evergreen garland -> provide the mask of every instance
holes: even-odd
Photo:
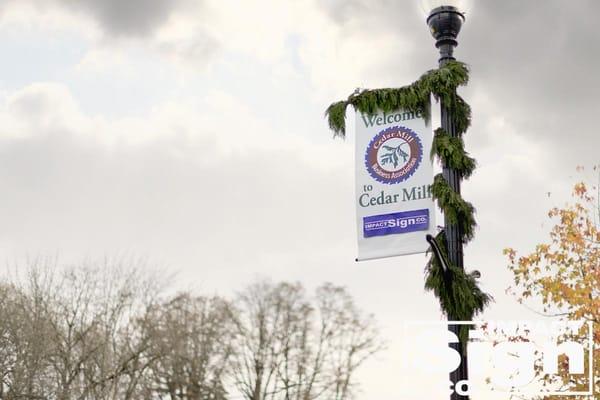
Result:
[[[344,100],[331,104],[326,111],[328,122],[335,136],[345,137],[345,115],[348,106],[352,106],[356,111],[371,116],[381,111],[387,113],[401,109],[415,113],[420,112],[426,121],[430,121],[430,100],[431,96],[444,104],[453,117],[453,121],[458,137],[452,137],[442,128],[436,130],[432,147],[431,157],[439,160],[443,166],[456,170],[462,178],[470,177],[476,166],[476,162],[465,150],[461,135],[466,132],[471,123],[471,108],[456,92],[457,87],[467,85],[469,78],[469,70],[464,63],[453,61],[438,69],[428,71],[412,84],[404,87],[357,91]],[[426,290],[432,291],[439,300],[441,308],[451,320],[470,321],[476,315],[482,311],[493,298],[479,289],[476,272],[467,273],[461,268],[450,263],[447,256],[447,242],[443,230],[435,239],[449,268],[445,272],[436,256],[432,254],[425,268],[426,274],[425,286]],[[435,177],[432,187],[432,195],[451,224],[458,224],[462,242],[466,243],[473,238],[476,225],[473,206],[452,189],[441,173]],[[460,339],[464,342],[468,336],[468,328],[464,325],[460,330]]]
[[[455,122],[457,130],[461,133],[465,131],[470,124],[471,110],[467,103],[455,93],[455,88],[468,84],[469,74],[467,66],[463,63],[454,61],[447,64],[443,68],[428,71],[418,80],[412,84],[401,88],[389,88],[360,91],[351,95],[345,100],[331,104],[326,111],[329,124],[335,136],[345,137],[345,116],[347,107],[351,105],[357,111],[371,116],[380,111],[390,112],[402,109],[412,112],[421,112],[424,118],[429,122],[430,114],[430,96],[434,96],[435,100],[443,100],[455,115]]]
[[[430,258],[426,266],[426,275],[425,286],[426,290],[432,291],[439,300],[441,308],[447,315],[450,320],[465,321],[471,321],[475,315],[483,311],[484,309],[493,299],[490,295],[484,292],[479,288],[477,280],[479,275],[478,271],[467,273],[462,269],[449,262],[447,255],[447,251],[446,238],[443,230],[436,236],[435,240],[441,250],[445,263],[448,267],[447,271],[444,270],[438,258],[433,255]],[[459,338],[462,343],[466,342],[468,338],[468,326],[462,324],[459,329]]]
[[[438,205],[451,224],[458,224],[462,242],[465,243],[473,239],[476,224],[474,214],[475,210],[471,203],[467,202],[456,192],[452,189],[441,173],[434,177],[434,181],[432,185],[432,197],[437,200]]]
[[[465,152],[463,139],[459,137],[451,137],[443,128],[438,128],[434,133],[434,137],[432,146],[431,155],[432,161],[436,156],[441,159],[445,160],[446,166],[458,170],[462,178],[469,178],[473,172],[476,166],[476,161]]]

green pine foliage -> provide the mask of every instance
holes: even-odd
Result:
[[[476,161],[468,155],[464,148],[464,143],[461,137],[451,137],[442,127],[435,130],[431,153],[432,160],[437,156],[443,164],[460,172],[461,176],[464,178],[469,178],[472,174],[476,166]]]
[[[455,94],[455,95],[452,99],[451,103],[447,103],[450,111],[453,112],[455,129],[458,135],[465,133],[470,126],[471,122],[471,109],[469,105],[459,95]]]
[[[467,273],[462,269],[455,266],[448,261],[446,239],[443,230],[435,239],[441,251],[449,270],[445,272],[436,256],[431,256],[426,266],[426,275],[425,288],[433,293],[439,300],[441,308],[444,310],[450,320],[463,321],[471,321],[475,315],[483,311],[486,306],[494,299],[491,296],[481,290],[478,285],[476,272]],[[464,343],[468,338],[468,326],[461,326],[459,332],[459,339]]]
[[[453,123],[458,137],[453,137],[441,128],[436,130],[432,147],[431,157],[438,159],[442,166],[456,170],[462,178],[470,178],[476,166],[476,162],[465,150],[462,135],[471,125],[471,107],[456,93],[457,87],[466,85],[469,80],[469,69],[464,63],[453,61],[436,70],[430,70],[409,86],[398,88],[389,88],[360,91],[351,95],[345,100],[334,103],[327,108],[326,115],[329,125],[335,136],[345,137],[346,132],[345,117],[348,106],[352,106],[356,111],[371,116],[381,111],[387,113],[401,109],[411,112],[420,112],[428,122],[430,118],[430,98],[441,101],[453,117]],[[436,238],[449,269],[445,271],[433,253],[426,267],[425,290],[433,291],[446,315],[453,320],[470,321],[489,304],[493,298],[479,289],[476,273],[466,273],[463,269],[451,264],[447,257],[447,243],[443,230]],[[474,207],[453,190],[443,176],[441,173],[435,177],[432,187],[432,195],[451,224],[458,224],[462,242],[466,243],[473,239],[476,224]],[[468,334],[467,326],[460,329],[460,341],[465,341]]]
[[[468,84],[469,74],[467,66],[463,63],[454,61],[449,63],[442,68],[428,71],[418,80],[410,85],[399,88],[390,88],[366,90],[350,95],[348,99],[331,104],[326,111],[326,117],[335,136],[345,137],[345,116],[347,107],[352,106],[356,111],[364,114],[373,115],[379,111],[390,112],[402,109],[411,112],[421,112],[427,121],[430,117],[430,97],[433,96],[437,101],[441,100],[458,116],[456,126],[460,133],[465,132],[470,124],[471,112],[470,107],[455,92],[455,88]]]
[[[452,189],[442,174],[437,174],[434,179],[432,187],[432,192],[433,198],[437,200],[438,205],[451,224],[455,225],[459,225],[462,241],[465,243],[473,239],[476,222],[474,216],[475,210],[472,204],[466,201],[457,193]]]

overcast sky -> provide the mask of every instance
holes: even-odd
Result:
[[[329,103],[349,95],[356,88],[400,86],[413,82],[424,71],[436,66],[437,53],[416,0],[0,0],[0,253],[2,259],[12,263],[32,255],[58,254],[63,261],[123,254],[145,257],[150,264],[179,274],[180,286],[193,286],[206,293],[231,294],[255,279],[300,280],[311,288],[325,280],[348,286],[362,308],[375,313],[391,343],[391,349],[362,372],[363,398],[423,398],[398,384],[402,322],[411,319],[441,319],[434,296],[423,292],[424,255],[356,264],[352,138],[333,140],[322,114]],[[590,168],[600,161],[600,133],[597,127],[600,87],[597,20],[600,4],[597,0],[478,0],[469,14],[455,55],[472,66],[472,84],[461,92],[473,107],[474,123],[465,140],[480,167],[464,188],[464,196],[476,205],[479,225],[475,241],[466,248],[466,267],[481,270],[483,287],[497,298],[484,318],[493,319],[527,315],[521,306],[503,293],[511,281],[501,249],[509,245],[525,251],[545,238],[547,209],[567,201],[572,183],[582,178],[575,170],[578,165]]]

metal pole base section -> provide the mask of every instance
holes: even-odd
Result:
[[[469,399],[469,396],[462,396],[457,393],[460,389],[467,389],[465,388],[460,388],[459,382],[468,380],[468,362],[466,344],[458,343],[452,343],[448,346],[460,354],[461,362],[460,366],[454,371],[449,374],[449,378],[453,385],[452,389],[452,393],[450,397],[451,400],[462,400]],[[460,325],[449,325],[449,331],[453,333],[459,338],[459,333]]]

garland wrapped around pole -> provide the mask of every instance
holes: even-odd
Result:
[[[442,128],[437,129],[434,136],[431,155],[432,159],[437,158],[441,165],[456,170],[463,179],[471,176],[476,166],[476,161],[464,150],[464,142],[460,136],[468,129],[471,123],[471,108],[456,92],[456,88],[467,84],[469,79],[469,71],[465,63],[450,61],[438,69],[427,71],[419,80],[405,87],[357,91],[345,100],[331,104],[325,113],[329,124],[335,136],[345,137],[346,131],[345,115],[348,106],[352,106],[356,111],[371,116],[380,111],[390,112],[402,109],[411,112],[420,112],[428,122],[431,116],[430,103],[431,95],[450,111],[458,137],[452,137]],[[448,246],[444,231],[441,231],[434,240],[448,269],[444,269],[441,260],[433,253],[425,267],[426,276],[425,283],[426,290],[432,291],[439,300],[441,309],[451,319],[462,321],[471,321],[493,298],[480,289],[477,281],[478,271],[467,273],[461,268],[451,263],[447,257]],[[458,225],[462,243],[466,243],[473,239],[476,224],[474,207],[450,186],[442,174],[437,174],[432,185],[432,195],[442,212],[451,223]],[[468,337],[468,328],[464,325],[460,330],[459,337],[463,343]]]

